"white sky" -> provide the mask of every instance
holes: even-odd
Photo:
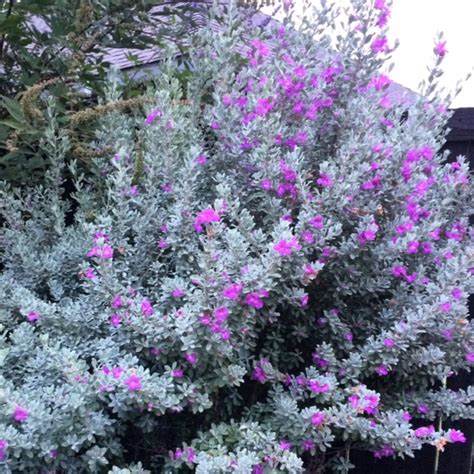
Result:
[[[448,52],[443,62],[444,75],[441,81],[441,85],[454,92],[457,82],[466,78],[467,74],[474,70],[474,0],[394,0],[391,17],[389,21],[389,43],[393,44],[395,39],[399,38],[400,44],[393,56],[394,67],[390,75],[393,80],[417,92],[420,81],[428,76],[427,66],[433,62],[433,49],[436,33],[443,32]],[[453,107],[474,107],[474,76],[464,85],[463,90],[451,105]],[[294,0],[296,8],[301,7],[301,0]],[[338,3],[343,4],[348,0],[334,0]],[[367,0],[371,5],[373,0]]]

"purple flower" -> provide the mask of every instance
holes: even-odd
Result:
[[[263,383],[266,381],[268,376],[267,375],[264,369],[259,365],[257,365],[254,369],[252,373],[252,379],[258,381],[258,382]]]
[[[172,291],[172,296],[175,298],[183,298],[181,297],[185,296],[185,293],[182,289],[178,288],[177,288]]]
[[[288,450],[292,448],[292,443],[286,440],[281,440],[279,444],[280,449],[283,450]]]
[[[468,362],[472,364],[474,364],[474,352],[468,352],[465,357],[467,361]]]
[[[120,325],[121,321],[121,316],[118,314],[113,314],[110,318],[110,323],[113,327],[117,327]]]
[[[377,366],[375,370],[378,375],[380,376],[384,376],[388,375],[389,370],[388,369],[385,365],[381,364],[382,365]]]
[[[196,364],[198,360],[198,355],[194,352],[190,352],[192,353],[186,353],[185,358],[191,365],[195,365]]]
[[[390,338],[386,338],[385,340],[384,338],[383,345],[387,348],[393,348],[395,346],[395,342],[394,340]]]
[[[303,439],[302,445],[303,451],[310,451],[314,449],[315,448],[315,444],[313,440],[311,439],[305,439],[304,441]]]
[[[446,46],[446,41],[441,41],[435,44],[434,50],[435,54],[439,57],[442,58],[446,55],[447,51]]]
[[[323,229],[323,216],[319,215],[316,215],[316,216],[309,220],[308,223],[315,228],[320,230]]]
[[[423,404],[418,405],[417,409],[420,414],[427,414],[429,410],[428,406],[426,404],[422,403]]]
[[[283,239],[273,246],[273,249],[277,251],[281,256],[290,256],[294,250],[300,250],[301,248],[300,243],[299,245],[298,241],[294,238],[288,241]]]
[[[158,108],[156,108],[150,112],[147,116],[144,122],[147,125],[149,125],[153,123],[157,117],[161,116],[162,114],[161,110]]]
[[[173,370],[172,370],[171,374],[173,378],[183,378],[184,376],[184,370],[181,368],[177,368]]]
[[[262,300],[262,298],[267,297],[269,295],[267,290],[260,290],[257,292],[252,292],[246,295],[245,299],[245,303],[250,306],[254,307],[255,309],[259,309],[263,308],[264,304]]]
[[[124,382],[124,384],[128,386],[129,391],[138,391],[142,390],[142,386],[141,381],[139,377],[135,375],[130,375]]]
[[[462,298],[463,293],[461,289],[456,287],[452,290],[451,294],[454,299],[457,300]]]
[[[88,267],[83,273],[83,275],[84,277],[93,281],[97,279],[97,275],[94,268]]]
[[[29,411],[24,408],[18,405],[17,405],[12,415],[14,420],[21,423],[22,422],[26,421],[29,416]]]
[[[203,224],[206,224],[214,222],[220,222],[220,217],[213,208],[208,208],[203,210],[196,216],[194,226],[195,230],[199,233],[203,231]]]
[[[112,301],[111,303],[111,307],[114,309],[118,309],[122,307],[123,303],[122,299],[120,295],[116,295]]]
[[[90,257],[95,257],[105,259],[112,259],[113,257],[113,248],[109,245],[106,244],[101,247],[97,246],[95,246],[88,252],[87,256]]]
[[[226,321],[229,315],[229,310],[227,307],[223,306],[218,308],[214,311],[214,316],[218,321],[222,323],[222,322]]]
[[[330,391],[330,385],[326,383],[321,384],[317,381],[312,380],[308,382],[308,386],[311,392],[319,394],[322,393],[326,393]]]
[[[40,318],[40,316],[38,312],[34,311],[29,311],[27,315],[27,320],[30,322],[34,322],[39,320]]]
[[[154,310],[149,299],[145,298],[142,303],[141,306],[141,311],[144,316],[148,316],[147,317],[152,315]]]
[[[311,417],[311,424],[314,426],[319,426],[323,424],[325,420],[325,416],[324,413],[320,412],[315,412]]]
[[[371,44],[371,48],[374,53],[385,52],[389,50],[389,49],[386,36],[379,36],[374,39]]]
[[[388,445],[384,445],[383,447],[373,453],[374,457],[378,459],[385,457],[393,456],[395,453],[394,449],[390,446]]]
[[[444,302],[440,304],[439,303],[438,307],[440,311],[445,312],[449,312],[452,308],[452,304],[449,302]]]
[[[195,162],[200,166],[201,166],[205,165],[207,161],[207,157],[204,155],[199,155],[195,158]]]
[[[230,300],[236,300],[240,295],[243,289],[243,285],[238,283],[236,283],[231,285],[223,290],[223,297]]]
[[[407,248],[406,252],[409,254],[413,254],[417,253],[420,245],[421,244],[417,241],[411,241],[407,243]]]
[[[464,443],[466,442],[466,438],[463,432],[458,430],[453,429],[449,429],[447,433],[448,437],[451,442],[457,442]]]
[[[112,375],[114,379],[119,379],[124,371],[121,367],[117,367],[112,369]]]
[[[435,431],[434,427],[433,425],[429,425],[431,426],[421,427],[415,430],[415,436],[419,438],[422,437],[427,437],[434,433]]]
[[[331,187],[333,184],[333,182],[330,176],[324,173],[321,173],[319,178],[316,180],[317,184],[323,187]]]

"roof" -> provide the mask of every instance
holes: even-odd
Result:
[[[474,140],[474,108],[459,108],[454,110],[454,113],[451,117],[448,122],[448,127],[451,129],[447,136],[447,141],[469,141]]]

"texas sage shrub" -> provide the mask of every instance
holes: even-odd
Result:
[[[464,157],[447,164],[442,148],[448,114],[435,89],[446,45],[438,41],[425,96],[394,94],[390,79],[380,71],[391,51],[384,32],[389,9],[383,0],[373,3],[353,0],[338,40],[327,33],[338,12],[326,4],[295,30],[290,2],[284,2],[288,13],[284,23],[251,29],[232,4],[220,18],[220,29],[203,28],[194,39],[190,74],[184,82],[174,61],[164,61],[150,93],[154,106],[127,114],[117,110],[103,117],[92,146],[99,150],[113,147],[116,152],[108,158],[97,158],[86,176],[69,157],[70,146],[55,117],[54,104],[50,99],[48,125],[42,145],[51,160],[43,185],[19,188],[1,184],[0,415],[0,468],[2,472],[154,472],[243,473],[349,471],[351,449],[370,450],[376,458],[410,456],[427,443],[442,451],[447,443],[466,441],[462,431],[444,430],[438,419],[473,418],[474,390],[449,390],[447,380],[474,363],[473,328],[468,318],[467,297],[472,287],[472,250],[468,220],[471,189]],[[121,82],[112,74],[106,100],[110,104],[120,98]],[[64,178],[73,176],[74,194],[65,197]]]

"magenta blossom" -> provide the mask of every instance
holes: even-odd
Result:
[[[223,290],[223,297],[227,299],[234,300],[236,300],[240,295],[243,289],[243,285],[238,283],[234,283],[228,287]]]
[[[145,125],[150,125],[154,122],[156,118],[162,115],[162,113],[160,109],[158,108],[156,108],[150,112],[147,116],[144,122]]]
[[[384,376],[388,375],[389,371],[387,367],[385,365],[381,364],[375,368],[376,373],[380,376]]]
[[[387,39],[385,36],[379,36],[374,39],[371,44],[371,48],[374,53],[385,52],[389,50]]]
[[[145,298],[142,303],[141,306],[141,311],[144,316],[151,316],[153,313],[153,308],[149,299]]]
[[[222,323],[222,322],[226,321],[229,315],[229,310],[227,307],[223,306],[218,308],[214,311],[214,316],[216,319],[218,321]]]
[[[22,407],[18,405],[17,405],[12,415],[14,420],[20,423],[26,421],[29,416],[29,411]]]
[[[296,239],[297,238],[292,238],[292,239],[288,241],[283,239],[273,246],[273,249],[278,252],[281,256],[289,256],[291,255],[293,251],[301,250],[301,246]]]
[[[466,438],[463,432],[459,430],[451,429],[447,432],[448,437],[451,442],[457,442],[464,443],[466,442]]]
[[[191,365],[195,365],[196,364],[198,360],[198,355],[194,352],[190,352],[192,353],[186,353],[185,358]]]
[[[259,309],[263,308],[264,304],[262,300],[262,298],[268,297],[269,295],[268,291],[263,289],[256,292],[253,292],[246,295],[245,299],[245,303],[250,306],[254,307],[255,309]]]
[[[118,309],[122,307],[123,303],[122,297],[120,295],[116,295],[112,301],[111,303],[111,307],[114,309]]]
[[[34,322],[39,320],[40,318],[40,316],[38,312],[34,311],[29,311],[27,315],[27,320],[30,322]]]
[[[200,234],[203,230],[203,224],[206,224],[214,222],[220,222],[220,217],[213,208],[208,208],[203,210],[196,216],[194,226],[195,230]]]
[[[117,327],[120,325],[121,321],[121,316],[118,314],[113,314],[110,318],[110,323],[113,327]]]
[[[320,383],[317,381],[312,380],[308,382],[308,386],[311,392],[319,394],[322,393],[326,393],[330,391],[330,385],[326,383]]]
[[[173,370],[172,370],[171,374],[173,378],[183,378],[184,376],[184,370],[181,368],[177,368]]]
[[[333,182],[330,176],[324,173],[321,173],[319,178],[316,180],[317,184],[323,187],[331,187],[333,184]]]
[[[446,41],[441,41],[435,44],[434,50],[435,54],[439,57],[442,58],[446,55],[447,51],[446,46]]]
[[[465,357],[467,361],[468,362],[472,364],[474,364],[474,352],[468,352]]]
[[[315,412],[311,417],[311,424],[314,426],[318,426],[322,425],[325,421],[325,417],[324,413],[320,412]]]
[[[177,288],[172,291],[172,296],[175,298],[182,298],[186,294],[182,289],[178,288]]]
[[[113,257],[113,248],[109,245],[106,244],[101,247],[97,246],[95,246],[88,252],[87,256],[90,257],[95,257],[103,259],[112,259]]]
[[[435,431],[435,429],[433,425],[429,425],[431,426],[421,427],[415,430],[415,436],[419,438],[423,437],[427,437],[434,433]]]
[[[138,391],[142,390],[142,386],[141,381],[139,377],[135,375],[131,375],[125,380],[124,384],[128,386],[129,391]]]

